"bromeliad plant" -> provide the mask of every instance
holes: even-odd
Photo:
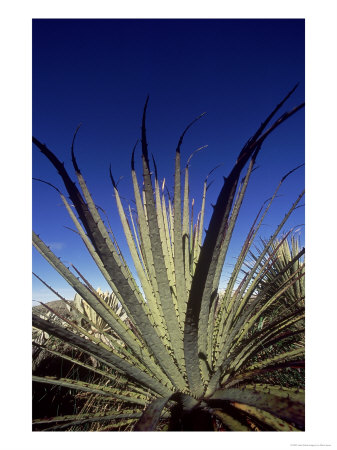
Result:
[[[102,421],[134,423],[134,430],[154,430],[163,419],[168,430],[304,430],[304,393],[301,389],[254,381],[257,375],[303,365],[304,346],[289,347],[288,343],[303,342],[304,309],[302,296],[294,301],[291,310],[285,308],[262,328],[258,326],[260,319],[289,292],[298,293],[293,288],[304,276],[303,263],[299,264],[305,250],[298,251],[280,270],[271,269],[279,257],[275,240],[305,193],[299,195],[253,264],[241,280],[242,270],[253,241],[281,185],[290,173],[283,177],[272,198],[259,212],[243,245],[223,296],[218,295],[220,277],[237,218],[256,159],[264,141],[271,132],[305,105],[299,105],[269,125],[274,116],[294,91],[296,86],[276,107],[242,149],[218,196],[204,240],[203,233],[207,178],[204,184],[201,210],[195,222],[189,200],[189,163],[185,169],[185,182],[182,190],[180,152],[184,136],[196,119],[185,130],[181,136],[176,150],[173,200],[164,194],[164,186],[160,186],[154,159],[154,177],[151,171],[146,138],[146,102],[143,115],[141,143],[142,147],[143,187],[139,187],[134,164],[135,147],[132,154],[132,178],[136,207],[136,215],[129,209],[129,220],[123,208],[117,185],[110,173],[120,218],[141,287],[136,282],[111,232],[104,223],[86,185],[77,163],[72,143],[72,161],[82,193],[71,179],[64,166],[46,146],[33,137],[33,142],[59,172],[72,203],[59,191],[62,200],[88,250],[129,318],[125,322],[92,287],[76,268],[82,282],[53,253],[34,232],[33,245],[63,277],[107,325],[103,340],[87,332],[85,327],[69,320],[67,328],[33,315],[33,325],[94,357],[100,364],[100,368],[87,365],[87,369],[107,378],[105,385],[60,378],[34,377],[34,381],[95,393],[113,401],[110,410],[95,414],[57,417],[36,421],[40,423],[60,423],[50,429],[59,429],[71,424]],[[272,357],[264,351],[269,348],[277,348]],[[116,413],[116,407],[121,401],[124,409]],[[243,178],[241,174],[247,164],[247,171]],[[84,321],[90,321],[89,317],[82,314]]]
[[[301,259],[297,259],[295,264],[288,264],[301,252],[301,248],[299,239],[296,235],[292,235],[289,243],[288,235],[291,233],[287,233],[281,240],[275,240],[275,242],[270,245],[263,239],[261,239],[262,245],[262,250],[267,246],[267,253],[260,262],[261,266],[269,261],[269,268],[266,273],[265,278],[261,283],[259,289],[262,290],[266,282],[269,286],[269,290],[277,291],[284,282],[295,272],[304,272],[305,268]],[[300,277],[286,292],[283,299],[283,307],[290,308],[291,306],[300,302],[304,303],[305,293],[304,278]],[[261,255],[261,249],[257,248],[257,254],[250,252],[253,264],[258,260],[258,256]],[[272,285],[272,281],[278,273],[283,272],[282,276],[277,278],[274,287]],[[272,253],[274,253],[276,257],[272,258]]]

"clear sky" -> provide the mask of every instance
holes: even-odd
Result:
[[[183,166],[194,149],[207,144],[208,148],[195,155],[191,164],[191,197],[195,197],[198,208],[204,178],[213,167],[222,163],[213,176],[214,184],[209,188],[205,225],[222,184],[222,176],[228,174],[241,148],[273,108],[296,83],[300,85],[281,113],[304,101],[304,20],[297,19],[195,20],[33,20],[33,135],[48,146],[64,162],[71,176],[76,179],[71,163],[70,148],[73,134],[78,124],[82,123],[75,145],[77,161],[96,203],[107,211],[113,229],[127,257],[128,254],[115,205],[109,174],[110,162],[115,179],[123,177],[119,184],[120,194],[126,198],[132,200],[130,165],[131,151],[140,134],[141,116],[146,97],[150,95],[147,124],[149,151],[155,155],[160,179],[164,178],[172,189],[175,150],[180,134],[188,123],[202,112],[208,113],[190,129],[182,148]],[[258,158],[258,168],[252,176],[222,280],[223,285],[244,237],[259,207],[271,195],[284,174],[304,162],[304,110],[300,110],[267,139]],[[33,181],[33,228],[64,262],[74,264],[96,288],[106,286],[80,239],[66,227],[74,227],[57,193],[46,185]],[[304,187],[304,170],[300,169],[288,178],[261,230],[262,237],[269,236]],[[73,292],[34,249],[33,254],[33,270],[67,298],[73,298]],[[34,147],[33,152],[33,176],[51,182],[65,192],[62,181],[48,160]],[[55,299],[55,295],[34,279],[33,284],[33,300],[46,301]],[[301,242],[304,243],[304,208],[298,208],[285,228],[301,228]]]

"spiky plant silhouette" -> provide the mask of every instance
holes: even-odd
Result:
[[[160,186],[156,166],[151,172],[146,135],[146,114],[148,98],[144,107],[141,138],[143,175],[143,188],[139,187],[134,163],[135,149],[132,154],[132,180],[137,212],[128,219],[123,208],[117,185],[110,173],[120,218],[141,287],[137,283],[109,229],[105,225],[88,189],[75,157],[73,140],[72,160],[81,192],[55,154],[34,137],[33,143],[51,162],[62,178],[71,202],[59,191],[62,200],[88,250],[128,317],[128,324],[102,298],[75,267],[78,279],[44,243],[38,235],[33,234],[34,246],[109,327],[103,339],[89,333],[85,327],[69,320],[67,328],[33,315],[33,325],[95,358],[100,364],[99,368],[88,365],[86,369],[104,376],[115,384],[98,384],[63,378],[33,377],[34,381],[95,393],[114,400],[110,410],[95,414],[53,417],[34,421],[41,424],[58,423],[49,429],[60,429],[78,423],[132,421],[136,430],[155,430],[162,418],[167,421],[166,428],[172,430],[213,430],[222,427],[227,430],[304,430],[304,393],[302,389],[254,381],[255,376],[303,364],[304,350],[302,346],[291,349],[282,343],[290,337],[302,339],[304,328],[304,306],[300,301],[290,311],[285,308],[262,328],[257,325],[272,305],[291,292],[297,294],[294,288],[304,275],[303,265],[298,265],[304,250],[291,257],[286,266],[277,272],[270,270],[271,262],[278,258],[273,246],[286,221],[298,205],[305,192],[299,195],[241,281],[240,274],[253,241],[280,187],[290,173],[283,177],[271,199],[259,212],[244,242],[223,296],[217,297],[221,273],[238,215],[256,159],[266,138],[279,126],[305,105],[301,104],[271,123],[275,115],[295,90],[296,85],[275,108],[242,149],[219,194],[204,239],[203,234],[207,179],[205,183],[201,210],[195,223],[190,211],[188,165],[185,169],[185,182],[182,190],[180,153],[183,139],[187,131],[201,116],[188,125],[181,136],[176,150],[173,200],[166,197]],[[280,350],[275,356],[267,357],[264,351],[277,343]],[[116,411],[118,402],[123,402],[124,409]],[[246,165],[248,169],[242,179],[241,173]],[[91,319],[82,314],[85,323]]]

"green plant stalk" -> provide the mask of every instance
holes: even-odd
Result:
[[[169,287],[167,271],[165,266],[162,245],[157,218],[153,195],[153,191],[149,165],[146,136],[145,122],[147,101],[144,108],[142,127],[142,155],[143,169],[144,187],[148,220],[149,227],[151,230],[150,236],[151,250],[153,254],[154,269],[158,287],[158,291],[164,316],[166,321],[168,333],[179,369],[183,371],[184,365],[183,342],[183,336],[177,318],[172,300],[171,293]],[[180,374],[179,381],[181,387],[186,388],[186,382]]]

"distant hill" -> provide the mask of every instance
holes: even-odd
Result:
[[[69,310],[68,310],[66,306],[63,302],[62,300],[54,300],[56,301],[47,302],[46,305],[47,305],[58,313],[66,316],[70,316]],[[32,306],[32,310],[34,314],[39,314],[44,313],[48,310],[42,305]]]

